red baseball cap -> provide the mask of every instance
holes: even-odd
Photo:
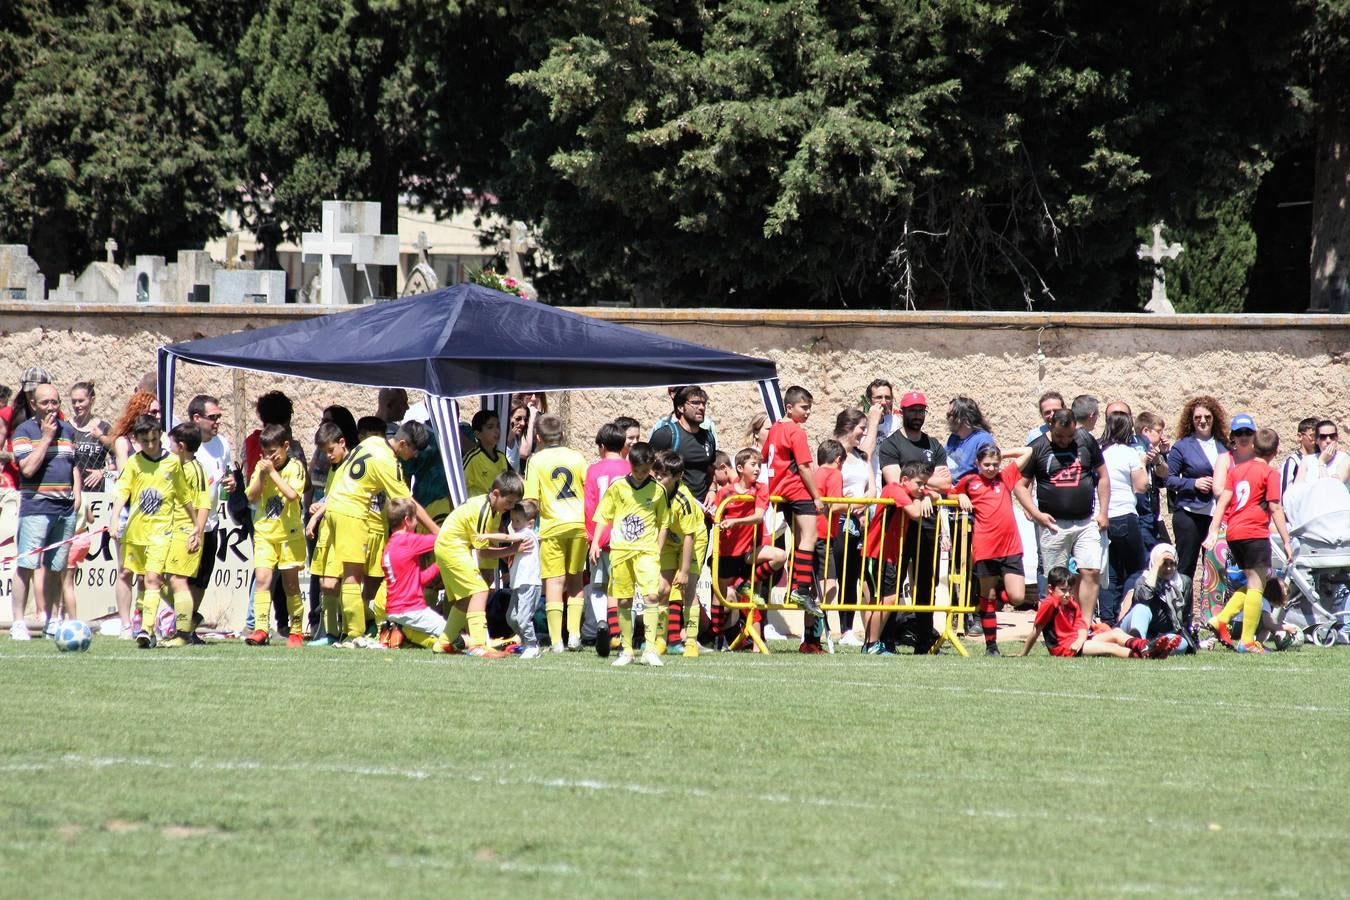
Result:
[[[907,408],[914,406],[928,406],[925,395],[921,392],[917,391],[909,391],[903,395],[900,405],[901,410]]]

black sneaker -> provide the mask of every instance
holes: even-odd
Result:
[[[988,657],[999,657],[1002,655],[996,644],[986,645],[985,655]]]
[[[609,657],[611,650],[611,635],[607,625],[598,629],[594,644],[595,650],[598,656],[602,658]]]

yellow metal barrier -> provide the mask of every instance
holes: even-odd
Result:
[[[933,544],[931,602],[923,605],[914,604],[915,589],[914,578],[910,578],[909,602],[863,604],[820,603],[822,612],[837,611],[928,613],[944,614],[944,625],[928,653],[937,654],[944,644],[949,644],[962,656],[969,656],[956,632],[959,617],[977,612],[970,600],[973,577],[969,548],[971,517],[953,499],[933,502],[938,538]],[[762,544],[762,523],[756,527],[749,581],[751,598],[731,600],[722,594],[719,576],[720,554],[716,552],[719,535],[713,534],[710,539],[712,594],[724,608],[743,611],[741,631],[729,646],[734,651],[749,641],[762,653],[770,652],[754,620],[754,613],[772,610],[802,610],[795,602],[765,602],[754,595],[756,566],[752,558]],[[869,506],[869,519],[882,516],[883,549],[888,516],[901,514],[892,500],[885,498],[822,497],[830,519],[846,513],[839,508]],[[898,539],[896,598],[901,601],[906,572],[898,568],[904,562],[903,547],[910,521],[904,517]],[[713,519],[715,532],[729,503],[754,499],[750,494],[727,496],[716,508]],[[871,596],[880,597],[883,565],[878,564]],[[786,534],[789,576],[795,539],[789,528]],[[827,571],[833,537],[827,532],[818,539],[824,539]],[[844,569],[837,575],[841,588],[847,575],[845,558]],[[770,499],[776,508],[784,499],[775,495]],[[861,587],[864,583],[863,572],[854,573]],[[860,539],[865,547],[867,528],[865,524]]]

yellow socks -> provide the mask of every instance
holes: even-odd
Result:
[[[1220,621],[1226,624],[1230,622],[1238,613],[1244,611],[1246,590],[1241,590],[1234,592],[1227,603],[1219,614],[1214,617],[1214,621]]]
[[[486,612],[468,612],[466,615],[469,634],[468,644],[472,646],[483,647],[487,645],[488,636],[486,622]]]
[[[631,656],[633,655],[633,614],[631,605],[619,605],[618,612],[622,651]]]
[[[665,605],[654,601],[649,601],[644,608],[642,615],[645,634],[644,646],[654,652],[658,652],[658,640],[664,641],[664,631],[661,626],[662,611],[661,607]]]
[[[324,632],[330,637],[336,640],[341,636],[342,629],[340,612],[341,608],[341,595],[339,590],[321,592]]]
[[[302,595],[297,593],[293,595],[287,594],[287,603],[289,622],[289,633],[295,635],[304,633],[305,617]],[[177,607],[177,595],[175,595],[175,606]]]
[[[1263,589],[1247,588],[1243,605],[1243,621],[1241,633],[1241,643],[1250,643],[1255,641],[1258,630],[1262,612]],[[1239,593],[1235,598],[1242,597]]]
[[[580,639],[585,600],[584,596],[578,596],[568,598],[566,611],[567,631],[569,641],[576,642]]]
[[[341,589],[341,605],[345,626],[346,637],[351,638],[363,636],[365,632],[365,608],[362,596],[362,585],[344,580]]]
[[[564,610],[564,604],[562,600],[546,602],[546,609],[547,623],[550,643],[554,645],[562,644],[563,639],[562,634]]]
[[[447,623],[443,634],[451,642],[459,638],[467,627],[468,623],[466,610],[460,605],[452,604],[448,610]]]
[[[185,636],[192,632],[193,599],[189,589],[185,588],[180,590],[173,590],[173,601],[176,623],[176,629],[179,634]]]

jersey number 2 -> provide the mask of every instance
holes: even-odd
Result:
[[[576,496],[573,485],[574,477],[570,469],[561,466],[554,469],[550,476],[557,482],[561,481],[561,485],[557,492],[556,496],[560,500],[574,499]]]

